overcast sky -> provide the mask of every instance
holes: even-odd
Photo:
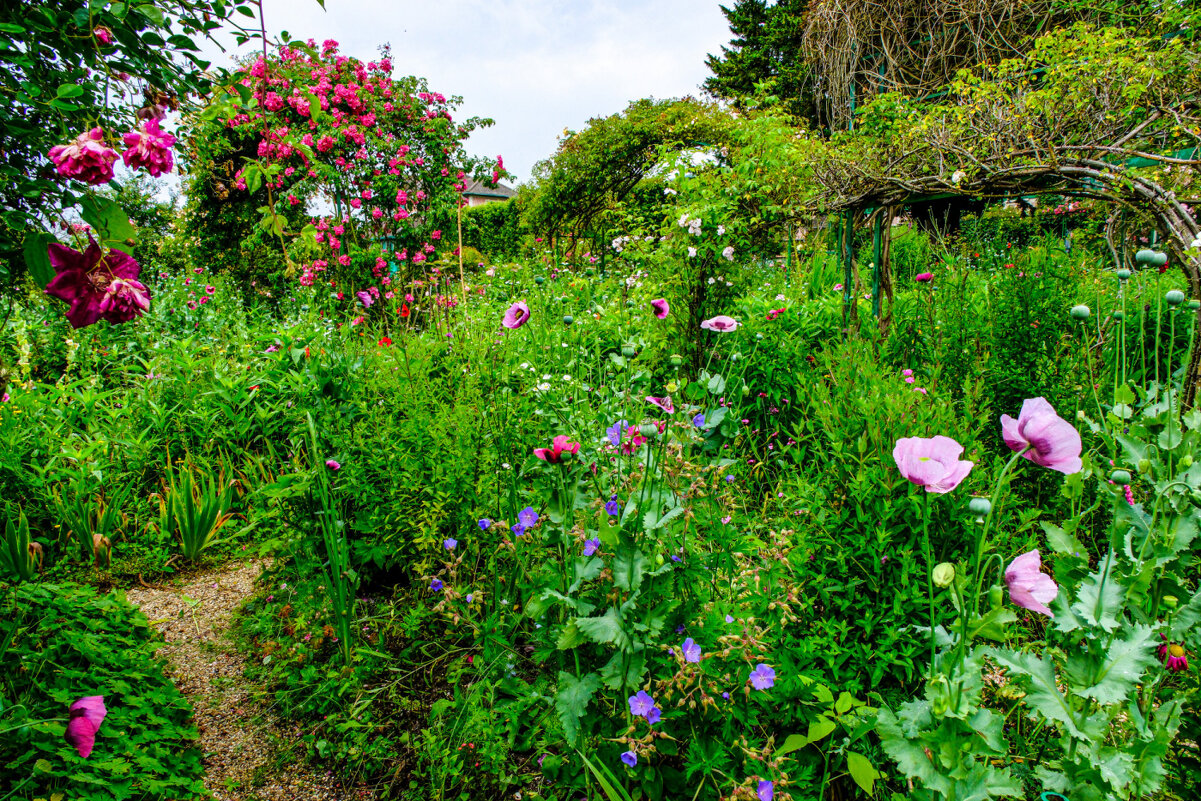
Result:
[[[473,133],[467,147],[472,154],[488,157],[503,155],[506,167],[522,181],[529,179],[531,165],[551,154],[564,127],[579,131],[590,118],[619,112],[629,101],[645,97],[666,98],[700,94],[699,86],[708,74],[704,58],[730,40],[730,32],[716,0],[327,0],[324,12],[315,0],[263,0],[269,36],[285,30],[294,38],[339,41],[341,52],[367,61],[376,58],[379,45],[392,44],[395,74],[427,77],[431,90],[464,98],[457,117],[492,117],[496,125]],[[229,57],[211,54],[217,63],[229,63]]]

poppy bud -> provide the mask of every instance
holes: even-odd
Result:
[[[1123,268],[1117,271],[1117,277],[1122,281],[1128,280],[1131,276],[1131,270]]]
[[[573,317],[570,315],[565,315],[563,318],[563,324],[570,326],[574,321]]]
[[[1193,456],[1190,454],[1186,454],[1179,460],[1178,465],[1181,469],[1186,469],[1191,466],[1194,460]]]
[[[969,511],[980,517],[988,515],[991,510],[991,502],[989,498],[976,497],[969,500]]]
[[[741,391],[742,396],[745,397],[749,396],[751,390],[749,386],[744,384]]]
[[[1154,251],[1150,249],[1141,249],[1136,253],[1135,258],[1136,263],[1145,265],[1149,265],[1154,263],[1158,254]]]
[[[1090,315],[1090,310],[1088,306],[1084,305],[1076,305],[1071,308],[1070,315],[1075,319],[1083,321],[1087,319]]]
[[[1138,460],[1137,469],[1140,474],[1148,474],[1151,470],[1151,464],[1149,460],[1145,458]]]
[[[632,344],[623,345],[622,352],[623,356],[628,357],[626,358],[633,357],[636,353],[636,347]]]
[[[1178,598],[1174,596],[1170,595],[1165,595],[1162,599],[1163,603],[1167,608],[1172,609],[1176,608],[1178,604]]]
[[[1000,585],[993,585],[989,591],[989,598],[990,604],[992,609],[1000,608],[1003,600],[1003,592]]]
[[[944,588],[948,587],[953,583],[955,576],[955,568],[953,564],[948,562],[943,562],[936,566],[932,572],[932,579],[934,584],[939,587]]]
[[[1185,296],[1183,292],[1179,290],[1171,290],[1165,294],[1164,299],[1172,308],[1178,306],[1185,301]]]
[[[1131,478],[1130,473],[1125,470],[1118,469],[1113,471],[1110,475],[1110,480],[1115,484],[1122,486],[1130,485]]]

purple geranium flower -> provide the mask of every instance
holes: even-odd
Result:
[[[596,553],[600,546],[600,540],[597,538],[592,538],[585,541],[583,553],[584,556],[591,556]]]
[[[964,448],[953,439],[943,436],[936,436],[931,438],[912,437],[899,439],[894,447],[893,456],[901,474],[913,484],[925,488],[928,493],[944,494],[954,489],[967,477],[974,463],[958,459]]]
[[[691,663],[698,663],[701,658],[701,647],[691,638],[687,638],[683,643],[682,650],[685,661]]]
[[[776,677],[775,672],[770,666],[764,663],[759,663],[750,674],[749,680],[753,687],[758,690],[767,690],[773,686]]]
[[[620,513],[621,507],[616,495],[613,495],[604,507],[608,515],[615,516]]]
[[[65,734],[67,741],[75,747],[80,757],[86,759],[93,750],[96,735],[107,713],[102,695],[83,697],[72,703],[69,709],[69,719]]]
[[[698,428],[703,428],[705,424],[705,416],[704,411],[696,415],[692,420],[693,425]]]
[[[630,767],[635,767],[637,764],[637,755],[632,751],[626,751],[621,754],[621,759],[623,763]]]
[[[518,513],[518,522],[526,528],[532,527],[540,520],[538,513],[528,506]]]
[[[649,710],[645,716],[645,718],[650,726],[659,722],[661,718],[661,709],[656,706]]]
[[[449,538],[443,541],[443,545],[447,551],[454,550],[457,545],[457,539]]]
[[[443,582],[437,578],[433,578],[430,585],[430,589],[433,591],[441,591],[443,588]]]
[[[622,434],[628,424],[626,420],[619,420],[606,429],[606,434],[610,444],[614,447],[620,447]]]
[[[757,795],[758,801],[772,801],[774,796],[774,783],[769,780],[760,780],[757,787]]]
[[[644,717],[655,707],[655,700],[646,692],[641,690],[634,695],[629,697],[628,701],[631,714]]]
[[[113,324],[124,323],[146,312],[150,306],[149,290],[138,280],[140,265],[129,255],[118,249],[112,249],[105,255],[94,240],[82,254],[58,243],[48,245],[48,255],[57,275],[46,285],[45,293],[71,304],[66,316],[74,329],[84,328],[104,319]]]
[[[1082,462],[1080,455],[1083,446],[1078,431],[1068,422],[1060,417],[1044,397],[1024,400],[1019,416],[1016,420],[1008,415],[1001,415],[1002,436],[1007,446],[1014,451],[1025,451],[1023,456],[1036,464],[1067,474],[1072,474],[1082,471]]]
[[[492,523],[491,519],[485,518],[481,518],[477,524],[481,530],[486,530],[491,527]]]
[[[531,315],[528,305],[523,301],[517,301],[511,305],[505,314],[502,324],[505,328],[514,329],[519,328],[529,320]]]
[[[511,525],[510,529],[515,536],[520,537],[524,535],[526,531],[526,527],[518,523]]]

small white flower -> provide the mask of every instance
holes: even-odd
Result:
[[[688,258],[695,258],[697,254],[697,249],[694,247],[688,247]]]
[[[717,232],[718,236],[720,236],[724,235],[726,229],[725,229],[724,225],[719,225],[717,228]]]
[[[733,261],[734,255],[734,250],[733,246],[728,246],[722,250],[722,256],[728,260]]]
[[[667,187],[663,191],[664,195],[675,195],[678,193],[673,188]]]
[[[715,283],[715,279],[711,277],[710,277],[707,282],[710,286],[711,285]]]
[[[953,184],[957,184],[961,182],[966,176],[966,172],[960,170],[956,170],[952,175],[951,179]]]

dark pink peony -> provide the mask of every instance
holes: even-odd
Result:
[[[561,462],[563,453],[568,452],[574,455],[578,453],[581,446],[580,443],[569,441],[568,437],[564,435],[558,435],[552,441],[552,448],[535,448],[533,452],[536,457],[544,461],[552,463],[557,463]]]
[[[102,696],[84,696],[70,705],[69,720],[65,734],[67,741],[76,748],[80,756],[86,759],[93,750],[96,735],[106,715],[106,710]]]
[[[74,328],[85,328],[103,318],[116,325],[132,320],[150,308],[150,293],[138,279],[141,267],[127,254],[114,248],[105,255],[94,240],[83,254],[56,243],[48,247],[50,260],[57,273],[47,286],[45,293],[71,304],[66,316]]]
[[[173,167],[173,157],[171,149],[175,142],[175,136],[161,131],[158,119],[152,117],[144,122],[139,130],[124,134],[123,139],[127,149],[122,156],[124,164],[131,168],[144,168],[151,176],[156,177],[170,172]]]
[[[524,325],[530,318],[531,314],[528,305],[523,301],[517,301],[511,305],[505,314],[502,324],[505,328],[516,329]]]
[[[942,494],[954,489],[968,476],[974,462],[959,460],[964,448],[953,439],[943,436],[936,436],[932,438],[903,438],[898,440],[893,451],[894,459],[902,475],[912,483],[931,493]]]
[[[1007,446],[1014,451],[1025,450],[1024,457],[1041,466],[1067,474],[1074,474],[1082,469],[1081,451],[1082,443],[1079,433],[1070,423],[1059,417],[1045,397],[1024,400],[1019,416],[1016,420],[1008,415],[1001,415],[1002,435]]]
[[[98,126],[79,136],[69,144],[52,147],[48,154],[60,175],[85,182],[92,185],[107,183],[114,177],[113,164],[118,157],[117,152],[104,143],[103,130]]]

